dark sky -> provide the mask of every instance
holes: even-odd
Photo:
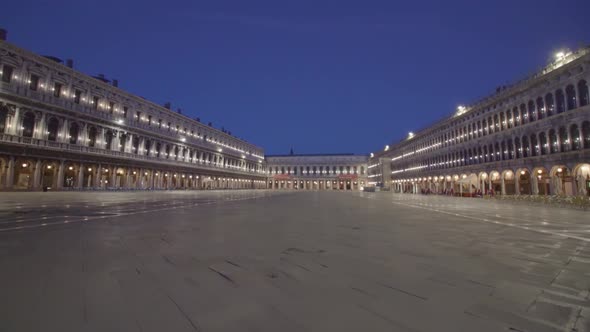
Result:
[[[229,129],[236,135],[265,148],[268,154],[287,153],[292,145],[297,153],[371,152],[453,112],[457,105],[470,103],[494,91],[496,86],[516,80],[540,68],[561,47],[573,49],[590,43],[590,0],[392,1],[303,0],[291,1],[272,0],[158,1],[21,1],[4,1],[0,9],[0,25],[8,30],[9,41],[38,53],[74,59],[76,68],[88,74],[104,73],[108,78],[119,78],[121,88],[161,104],[167,101],[187,114]]]

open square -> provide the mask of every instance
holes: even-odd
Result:
[[[244,191],[100,193],[22,193],[2,194],[2,228],[0,235],[0,281],[3,285],[0,296],[0,331],[476,331],[587,331],[589,327],[588,298],[590,262],[590,232],[586,211],[458,198],[378,193]],[[5,230],[16,225],[29,226],[23,230]]]

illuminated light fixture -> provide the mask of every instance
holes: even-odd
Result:
[[[136,175],[136,171],[133,171],[133,175]]]
[[[390,145],[386,145],[384,149],[384,151],[388,151],[390,147],[388,146]]]
[[[180,139],[182,143],[183,142],[186,142],[186,137],[185,139],[184,137]]]
[[[124,122],[122,119],[118,119],[117,122],[119,124],[123,124]]]
[[[146,176],[149,174],[146,172],[143,174]]]
[[[560,173],[564,170],[562,168],[558,168],[557,171],[558,172]]]
[[[523,171],[521,171],[521,175],[524,175],[526,173],[523,169]]]
[[[91,172],[92,170],[92,168],[88,168],[88,171]]]
[[[567,54],[563,51],[560,51],[558,52],[554,55],[556,60],[560,60],[564,58],[566,55]]]
[[[73,170],[73,167],[71,166],[67,169],[72,170]]]
[[[28,166],[26,163],[23,163],[22,166],[24,168]]]
[[[49,165],[48,164],[47,169],[52,169],[52,167],[53,166]]]
[[[108,173],[108,171],[110,170],[106,169],[103,171]]]
[[[408,135],[408,139],[412,139],[415,135],[413,132],[409,132]]]

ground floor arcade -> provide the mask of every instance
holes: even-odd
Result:
[[[268,179],[268,188],[275,190],[319,190],[342,191],[356,191],[361,190],[365,186],[366,180],[358,178],[326,178],[312,179],[312,180],[304,178],[275,178],[277,177]]]
[[[553,195],[576,196],[590,196],[590,163],[577,163],[572,165],[560,164],[548,166],[528,167],[523,168],[449,174],[441,174],[422,177],[392,179],[392,187],[394,191],[406,193],[435,193],[462,196],[470,196],[480,194],[509,195]]]
[[[0,190],[44,190],[119,189],[264,189],[267,181],[239,174],[220,174],[197,170],[176,169],[172,167],[155,167],[122,165],[110,162],[94,162],[56,159],[8,156],[0,156]]]

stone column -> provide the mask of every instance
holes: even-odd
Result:
[[[34,167],[34,171],[33,180],[32,189],[37,190],[39,190],[40,189],[41,173],[42,164],[41,166],[41,159],[37,160]]]
[[[57,180],[56,189],[61,190],[59,189],[63,189],[64,178],[65,166],[65,162],[62,160],[59,165],[58,170]]]
[[[532,190],[532,194],[535,195],[539,195],[539,185],[537,176],[533,173],[535,172],[531,172],[530,178]]]
[[[79,188],[83,188],[84,172],[84,165],[81,163],[80,162],[79,168],[77,182],[77,187]]]
[[[506,195],[506,192],[505,181],[504,177],[501,173],[500,177],[501,175],[501,193],[502,195]]]

